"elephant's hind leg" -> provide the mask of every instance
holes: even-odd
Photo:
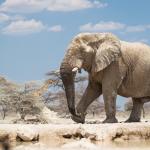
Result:
[[[133,104],[133,106],[129,119],[128,119],[124,122],[140,122],[141,118],[141,114],[144,102],[142,98],[132,98]]]

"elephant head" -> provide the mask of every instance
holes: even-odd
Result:
[[[107,67],[112,61],[116,61],[120,55],[120,42],[117,37],[109,33],[82,33],[78,35],[71,41],[66,54],[61,64],[60,69],[61,78],[63,82],[65,89],[66,96],[69,110],[71,114],[79,119],[81,118],[81,115],[76,112],[75,105],[75,94],[74,79],[77,71],[79,71],[83,68],[85,70],[90,74],[95,74],[100,71]]]

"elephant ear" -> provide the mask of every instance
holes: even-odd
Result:
[[[95,73],[100,71],[104,69],[114,61],[117,61],[120,56],[121,56],[120,45],[120,41],[118,40],[105,40],[104,42],[100,44],[99,48],[96,50],[95,57],[94,61],[92,65],[92,72]]]

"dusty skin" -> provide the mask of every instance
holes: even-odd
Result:
[[[145,44],[137,43],[133,42],[133,43],[122,41],[114,35],[110,33],[80,33],[72,39],[68,47],[65,55],[60,66],[60,70],[61,78],[63,82],[65,89],[66,96],[69,110],[72,115],[72,119],[76,122],[80,123],[84,123],[86,111],[89,105],[97,98],[101,95],[103,95],[106,115],[106,119],[102,122],[107,123],[114,123],[118,122],[116,115],[116,101],[117,95],[125,97],[132,97],[133,102],[133,106],[132,111],[129,117],[125,122],[140,122],[142,108],[144,104],[149,101],[150,91],[150,82],[149,78],[150,70],[150,46]],[[81,69],[84,69],[88,74],[88,84],[86,90],[75,108],[75,94],[74,77],[77,71],[81,73]]]

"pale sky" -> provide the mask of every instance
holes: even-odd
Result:
[[[45,73],[51,70],[58,69],[62,59],[64,57],[64,53],[71,39],[77,34],[81,32],[111,32],[117,35],[120,39],[128,41],[138,41],[150,44],[150,0],[0,0],[0,74],[6,76],[10,79],[18,82],[22,82],[30,80],[40,80],[45,78]],[[124,101],[119,101],[119,103],[123,105]]]

